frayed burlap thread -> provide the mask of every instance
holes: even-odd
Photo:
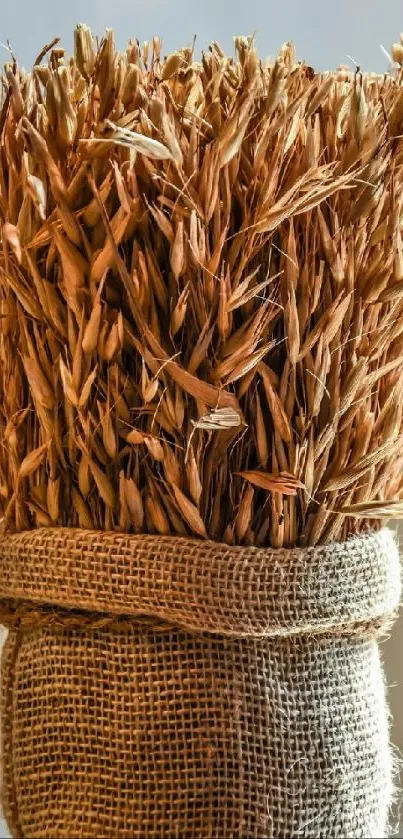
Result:
[[[392,790],[392,767],[382,667],[379,660],[378,637],[396,609],[399,597],[399,562],[393,536],[386,530],[325,547],[285,550],[238,548],[187,539],[100,533],[58,528],[2,537],[0,541],[0,591],[4,620],[10,627],[3,663],[2,715],[5,813],[15,837],[178,837],[241,839],[248,837],[385,837]]]

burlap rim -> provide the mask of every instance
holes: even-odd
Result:
[[[286,636],[296,634],[348,630],[360,624],[379,623],[394,613],[398,605],[400,588],[398,551],[393,534],[387,529],[352,538],[345,542],[312,548],[280,549],[263,549],[251,547],[231,547],[213,542],[185,538],[127,534],[63,528],[44,528],[5,536],[0,537],[0,597],[2,601],[81,611],[102,615],[135,617],[148,616],[192,631],[217,633],[235,637]]]

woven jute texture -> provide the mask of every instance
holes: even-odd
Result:
[[[99,533],[57,528],[0,538],[0,595],[2,620],[10,627],[4,655],[2,685],[3,803],[12,834],[19,837],[167,837],[242,839],[250,837],[385,837],[392,789],[392,771],[383,676],[377,640],[396,609],[399,597],[399,566],[396,545],[386,530],[337,545],[306,549],[276,550],[237,548],[186,539]]]

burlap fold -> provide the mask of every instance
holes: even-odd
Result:
[[[238,548],[187,539],[91,532],[56,528],[0,538],[0,597],[5,621],[11,626],[3,660],[3,714],[4,807],[13,835],[23,837],[207,837],[380,837],[385,835],[392,788],[387,710],[377,637],[397,607],[399,596],[399,563],[393,536],[386,530],[340,544],[316,548],[285,550]]]

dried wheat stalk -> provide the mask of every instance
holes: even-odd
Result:
[[[55,524],[128,531],[206,536],[229,543],[281,546],[326,543],[403,511],[403,318],[403,98],[402,73],[382,78],[349,73],[321,74],[296,61],[292,45],[285,44],[277,61],[260,62],[251,39],[236,39],[237,59],[228,58],[215,43],[198,64],[189,48],[161,59],[161,44],[130,44],[124,55],[115,50],[111,31],[96,50],[90,30],[81,25],[75,32],[75,57],[69,60],[54,43],[44,50],[28,76],[12,60],[5,70],[0,125],[0,494],[4,529],[15,530]]]

